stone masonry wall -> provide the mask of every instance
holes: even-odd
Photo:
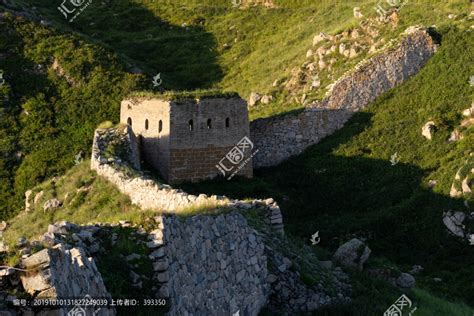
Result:
[[[259,151],[253,160],[255,168],[273,166],[278,164],[292,156],[302,153],[306,148],[318,142],[326,136],[343,127],[346,121],[355,113],[363,109],[380,95],[402,83],[420,70],[434,53],[436,48],[431,38],[426,31],[416,28],[407,29],[402,40],[396,47],[357,66],[355,71],[339,80],[334,84],[328,96],[322,102],[316,102],[299,114],[292,114],[280,117],[260,119],[252,122],[250,126],[251,138]]]
[[[121,123],[130,125],[133,131],[140,140],[140,147],[144,160],[160,173],[162,177],[172,184],[188,181],[197,181],[215,177],[221,173],[216,166],[226,155],[244,137],[249,137],[249,129],[248,112],[246,102],[238,97],[223,97],[196,99],[175,100],[169,101],[143,97],[134,99],[124,100],[121,104]],[[240,176],[252,177],[253,173],[252,163],[249,163],[237,172]]]
[[[170,171],[169,183],[177,183],[185,181],[189,181],[196,182],[206,177],[206,175],[215,175],[219,172],[216,166],[226,155],[229,151],[233,149],[234,145],[226,147],[218,147],[211,145],[206,148],[172,149],[170,157]],[[251,177],[253,173],[252,163],[247,163],[238,173],[237,175]],[[195,157],[200,157],[203,159],[195,159]],[[227,166],[231,163],[227,162]],[[248,154],[245,158],[249,157]]]
[[[216,166],[241,139],[250,136],[247,105],[245,101],[239,97],[231,98],[207,98],[196,100],[172,101],[171,105],[170,158],[170,165],[168,182],[172,184],[187,181],[197,181],[215,177],[221,173]],[[249,163],[237,173],[242,176],[252,177],[253,173],[252,163]],[[192,129],[188,126],[192,120]]]
[[[242,315],[258,315],[261,307],[265,305],[270,291],[270,286],[267,280],[267,259],[264,253],[264,244],[257,232],[248,226],[244,217],[237,212],[215,216],[195,216],[182,219],[175,216],[167,216],[163,218],[166,255],[169,263],[168,272],[169,276],[168,287],[171,304],[169,315],[233,315],[238,312]]]
[[[132,203],[145,210],[151,210],[162,211],[166,213],[179,213],[189,208],[204,207],[215,208],[219,206],[247,210],[245,209],[258,208],[265,213],[269,223],[277,233],[283,234],[283,221],[281,212],[279,206],[273,199],[261,200],[256,200],[249,202],[229,199],[224,196],[208,196],[204,194],[197,196],[188,194],[182,190],[178,190],[145,177],[137,170],[131,167],[129,163],[121,158],[115,157],[107,158],[104,156],[109,143],[113,142],[117,139],[125,140],[129,139],[128,143],[123,145],[131,148],[126,152],[137,152],[136,145],[132,138],[124,137],[124,135],[133,135],[129,126],[122,129],[118,128],[104,129],[97,129],[94,136],[91,160],[91,169],[96,171],[100,175],[116,186],[120,192],[127,195],[131,199]]]
[[[22,266],[30,271],[35,271],[21,275],[21,281],[24,289],[31,295],[39,299],[43,298],[62,299],[82,299],[88,295],[95,299],[111,299],[110,295],[105,287],[103,280],[92,257],[87,257],[84,250],[80,248],[67,249],[64,245],[59,244],[51,248],[42,250],[22,260]],[[51,310],[46,313],[49,315],[65,315],[68,311],[72,313],[73,306],[62,307],[58,310]],[[116,314],[114,309],[103,308],[93,315],[107,316]],[[88,314],[94,312],[87,310]]]
[[[169,165],[170,119],[170,102],[156,99],[149,100],[145,99],[142,100],[138,99],[136,100],[125,100],[121,102],[120,122],[131,126],[133,133],[139,137],[140,141],[140,148],[143,159],[155,169],[159,171],[163,178],[168,179]]]

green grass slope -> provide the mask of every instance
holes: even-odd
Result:
[[[65,220],[80,225],[99,222],[106,223],[117,223],[121,220],[127,220],[137,224],[141,223],[146,216],[151,216],[153,212],[143,212],[137,207],[131,204],[130,199],[121,193],[113,185],[90,170],[90,161],[87,160],[70,169],[62,176],[44,182],[33,188],[30,200],[31,208],[29,212],[23,211],[12,220],[5,235],[7,243],[14,247],[18,238],[23,237],[28,239],[37,238],[46,232],[49,224]],[[46,201],[53,198],[57,198],[63,201],[63,206],[51,212],[45,212],[42,207]],[[33,201],[35,196],[42,190],[43,194],[36,204]]]
[[[202,90],[235,91],[245,98],[253,91],[274,94],[275,100],[271,105],[251,109],[251,118],[273,115],[302,107],[289,99],[285,91],[271,87],[274,80],[283,80],[291,76],[291,70],[305,61],[305,53],[311,45],[313,35],[322,31],[332,34],[352,28],[358,24],[352,13],[353,6],[360,6],[366,16],[376,16],[375,1],[275,1],[275,9],[267,9],[260,6],[243,9],[233,7],[231,1],[147,1],[143,0],[93,1],[74,22],[68,22],[57,8],[59,4],[52,0],[12,0],[6,6],[8,10],[27,11],[30,16],[36,14],[53,23],[47,27],[7,15],[0,20],[0,66],[8,83],[0,88],[0,133],[1,137],[0,152],[0,218],[7,218],[21,209],[24,192],[52,175],[59,175],[73,165],[74,156],[81,151],[89,155],[93,128],[106,119],[117,123],[119,112],[119,101],[134,90],[152,89],[152,76],[160,73],[163,80],[162,90]],[[397,27],[382,34],[387,40],[398,35],[406,26],[418,23],[431,24],[446,21],[449,13],[455,13],[460,19],[468,13],[469,5],[460,0],[452,1],[411,1],[402,8],[401,19]],[[354,62],[337,64],[337,73],[344,73]],[[137,67],[143,71],[144,75],[131,75]]]
[[[275,95],[275,102],[264,108],[251,109],[252,118],[272,115],[301,107],[279,87],[272,87],[275,80],[282,82],[291,76],[292,69],[305,61],[306,52],[311,46],[313,36],[322,32],[334,34],[357,27],[360,21],[353,16],[353,8],[359,6],[366,17],[377,17],[375,7],[381,1],[375,0],[354,1],[332,0],[307,1],[274,0],[275,8],[269,9],[259,6],[244,9],[233,6],[230,0],[179,1],[157,0],[129,0],[93,2],[70,24],[59,11],[55,0],[34,0],[24,1],[16,0],[16,2],[35,7],[59,28],[79,33],[89,41],[99,43],[114,50],[131,68],[138,67],[149,77],[148,88],[152,88],[152,76],[160,73],[163,80],[162,88],[172,90],[186,90],[216,88],[237,92],[246,99],[252,90]],[[469,4],[464,0],[440,1],[412,0],[402,7],[398,26],[383,31],[380,36],[388,41],[410,26],[416,24],[431,25],[445,22],[450,14],[454,14],[459,18],[469,13]],[[337,73],[342,74],[364,56],[339,63]]]
[[[0,133],[1,137],[0,154],[0,218],[5,219],[21,209],[24,192],[53,175],[61,174],[74,164],[75,155],[82,151],[86,157],[90,152],[93,131],[100,122],[107,120],[117,121],[119,116],[119,103],[124,96],[140,87],[140,76],[128,74],[112,52],[96,45],[88,44],[77,36],[64,34],[7,14],[0,21],[0,68],[3,72],[5,83],[0,89]],[[53,69],[54,60],[60,68]]]
[[[186,190],[215,192],[237,197],[274,197],[279,202],[284,214],[286,229],[306,241],[318,229],[322,238],[321,246],[334,251],[339,244],[354,236],[366,238],[375,256],[388,261],[402,271],[409,271],[412,265],[419,264],[426,268],[418,280],[418,285],[440,296],[463,301],[468,304],[474,303],[473,266],[468,263],[474,261],[474,248],[463,241],[449,235],[442,222],[442,213],[448,210],[467,211],[461,199],[450,199],[449,192],[454,176],[474,149],[474,131],[472,127],[465,131],[464,140],[448,144],[449,133],[461,122],[461,111],[469,107],[473,99],[473,88],[469,86],[469,78],[473,72],[474,33],[470,30],[449,27],[440,29],[442,44],[438,52],[420,73],[401,86],[385,94],[366,110],[356,115],[343,129],[307,150],[303,155],[292,159],[275,168],[259,171],[255,180],[223,181],[185,186]],[[430,119],[437,123],[438,129],[433,140],[429,141],[421,136],[421,128]],[[364,282],[357,294],[361,300],[377,293],[377,288],[368,288]],[[401,161],[393,167],[389,160],[396,152]],[[428,185],[428,180],[437,180],[438,184],[432,190]],[[443,282],[435,283],[434,277],[442,278]],[[378,266],[378,260],[370,264]]]

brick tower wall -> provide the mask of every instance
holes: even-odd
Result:
[[[133,103],[129,100],[122,101],[121,106],[121,123],[128,124],[131,118],[132,128],[139,142],[142,158],[152,167],[159,172],[164,179],[168,179],[168,174],[170,162],[169,140],[170,132],[170,102],[154,99],[150,100],[143,100]],[[146,128],[146,122],[148,119],[148,128]],[[160,127],[160,120],[161,122],[161,130]]]
[[[249,137],[249,126],[247,106],[246,102],[240,98],[220,98],[196,100],[189,100],[181,102],[171,102],[171,124],[169,148],[170,148],[170,165],[168,179],[169,183],[175,183],[187,181],[197,181],[215,177],[222,174],[216,166],[239,142],[243,137]],[[253,173],[251,160],[236,174],[240,176],[252,177]],[[233,164],[228,161],[223,161],[229,170],[232,166],[232,171],[226,172],[226,177],[233,173],[242,164]],[[247,149],[244,161],[252,153]]]

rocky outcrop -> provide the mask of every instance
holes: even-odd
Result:
[[[250,125],[251,138],[259,152],[253,158],[254,167],[258,168],[277,165],[289,157],[300,154],[308,147],[318,142],[326,136],[341,128],[348,119],[355,113],[363,109],[380,95],[402,83],[420,70],[435,51],[435,46],[431,38],[426,31],[412,28],[406,32],[399,45],[380,55],[359,64],[354,71],[333,84],[328,95],[323,101],[314,103],[309,106],[301,113],[255,120]],[[321,37],[314,40],[319,41]]]
[[[78,248],[66,249],[61,243],[53,248],[45,249],[30,256],[22,261],[22,265],[28,272],[20,276],[22,284],[26,292],[36,298],[65,299],[71,298],[82,299],[88,295],[93,298],[98,298],[111,299],[110,295],[106,289],[101,276],[95,264],[93,258],[88,258],[82,248]],[[115,315],[115,310],[104,308],[99,310],[97,315]],[[69,308],[64,307],[59,310],[51,311],[51,315],[62,315],[74,306],[67,307]]]
[[[443,214],[443,222],[448,230],[454,235],[463,238],[465,237],[465,230],[464,232],[465,227],[464,222],[466,218],[466,216],[464,212],[455,212],[449,211]]]
[[[271,291],[269,301],[267,308],[272,312],[272,315],[298,315],[316,310],[328,305],[350,303],[350,297],[351,287],[348,283],[348,276],[339,268],[327,272],[332,280],[331,287],[338,293],[330,295],[327,290],[327,284],[319,283],[312,286],[309,286],[302,281],[299,273],[295,271],[293,262],[272,249],[267,249],[267,255],[271,261],[276,267],[268,277],[271,287]],[[325,273],[321,271],[321,274]]]
[[[463,197],[467,200],[471,199],[474,197],[472,194],[472,188],[474,184],[473,178],[474,172],[474,153],[471,153],[468,158],[465,162],[464,166],[459,169],[456,174],[450,190],[450,196],[454,198],[459,198]]]
[[[232,315],[238,312],[242,315],[257,315],[263,306],[267,304],[270,289],[264,243],[260,234],[248,225],[246,220],[238,211],[214,216],[200,215],[184,218],[173,215],[158,216],[147,220],[149,227],[147,231],[125,221],[115,224],[100,224],[81,226],[66,222],[60,222],[50,225],[40,241],[51,246],[32,255],[23,260],[22,264],[25,269],[33,272],[21,274],[22,284],[26,292],[39,298],[49,297],[56,298],[76,297],[81,298],[87,294],[94,298],[110,298],[95,265],[93,257],[104,258],[116,242],[118,232],[132,231],[130,237],[136,244],[144,244],[148,250],[145,254],[153,267],[152,275],[144,275],[133,270],[135,260],[145,260],[141,255],[134,253],[122,256],[130,268],[129,275],[120,276],[121,282],[127,282],[133,287],[140,290],[142,278],[153,280],[153,292],[156,298],[166,298],[169,303],[169,315]],[[3,274],[8,274],[11,270],[6,270]]]
[[[46,201],[43,206],[43,209],[45,212],[56,209],[62,206],[62,202],[57,199],[52,199],[47,201]]]
[[[268,8],[274,8],[276,7],[272,0],[232,0],[232,4],[233,2],[235,6],[240,5],[245,8],[245,7],[258,6],[262,6]]]
[[[416,283],[416,281],[414,277],[411,274],[407,273],[401,273],[399,277],[396,280],[396,285],[403,289],[410,289],[414,287]]]
[[[338,248],[333,257],[333,262],[347,268],[356,268],[360,270],[363,270],[364,263],[367,261],[370,255],[371,251],[363,242],[358,239],[354,238],[344,244]]]
[[[433,136],[435,131],[436,131],[436,127],[435,122],[431,121],[430,121],[426,123],[425,124],[422,128],[422,132],[421,133],[426,139],[431,140]]]
[[[259,93],[253,92],[250,95],[248,103],[248,106],[252,107],[256,105],[261,99],[262,97]]]

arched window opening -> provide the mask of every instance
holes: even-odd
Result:
[[[207,128],[210,129],[212,128],[212,122],[210,118],[207,120]]]
[[[147,118],[145,121],[145,129],[148,130],[149,128],[149,122]]]
[[[163,128],[163,125],[162,120],[159,120],[159,122],[158,131],[161,132]]]
[[[193,131],[193,120],[189,120],[188,124],[190,132],[191,131]]]
[[[132,119],[129,117],[127,120],[127,124],[130,126],[132,126]]]
[[[225,127],[228,128],[230,127],[230,118],[226,118],[225,123]]]

